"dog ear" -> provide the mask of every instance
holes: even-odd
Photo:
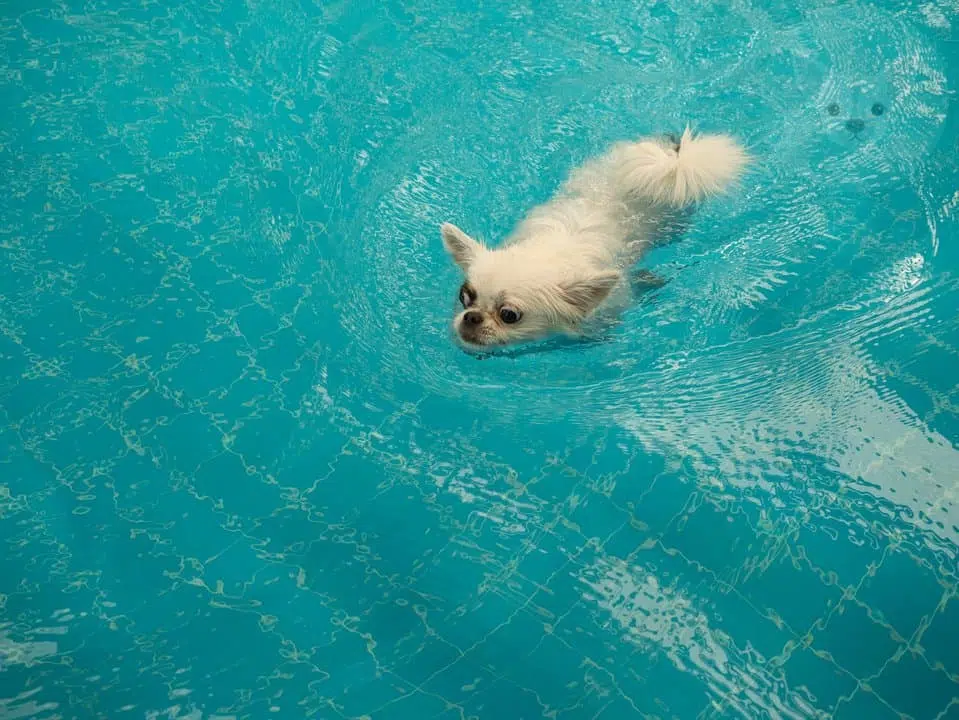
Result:
[[[485,249],[483,245],[469,236],[456,226],[450,223],[444,223],[441,227],[441,234],[445,248],[455,262],[464,272],[468,271],[469,267],[477,255]]]
[[[603,271],[588,277],[566,282],[560,286],[560,293],[564,300],[582,316],[586,316],[601,304],[621,279],[620,273],[613,271]]]

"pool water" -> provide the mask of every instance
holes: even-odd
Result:
[[[370,718],[381,720],[556,718],[959,718],[959,7],[954,0],[804,0],[480,2],[44,0],[5,3],[0,19],[0,718]],[[571,168],[615,140],[680,129],[686,124],[739,135],[758,160],[739,190],[698,210],[686,235],[643,261],[670,282],[643,297],[603,343],[545,345],[482,360],[461,352],[448,328],[460,277],[442,250],[437,226],[447,220],[495,242]]]

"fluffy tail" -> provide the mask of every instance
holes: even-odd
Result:
[[[744,149],[731,137],[724,135],[707,135],[695,136],[687,127],[680,140],[649,140],[621,145],[614,153],[614,171],[619,188],[629,197],[679,207],[683,207],[724,191],[739,178],[749,159]]]

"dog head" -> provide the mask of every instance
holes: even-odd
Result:
[[[457,296],[461,306],[454,318],[453,325],[459,339],[469,347],[499,346],[534,340],[556,333],[575,333],[580,325],[605,299],[620,280],[620,273],[613,271],[587,271],[572,268],[551,253],[547,246],[510,246],[492,250],[448,222],[441,227],[441,234],[446,250],[466,276]]]

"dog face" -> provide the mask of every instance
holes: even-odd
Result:
[[[452,224],[444,224],[440,230],[447,251],[466,276],[457,296],[461,307],[454,318],[453,325],[459,339],[468,346],[477,347],[499,346],[534,340],[555,333],[575,333],[580,323],[600,305],[620,279],[620,273],[611,271],[573,272],[543,247],[508,246],[500,249],[489,249]]]

